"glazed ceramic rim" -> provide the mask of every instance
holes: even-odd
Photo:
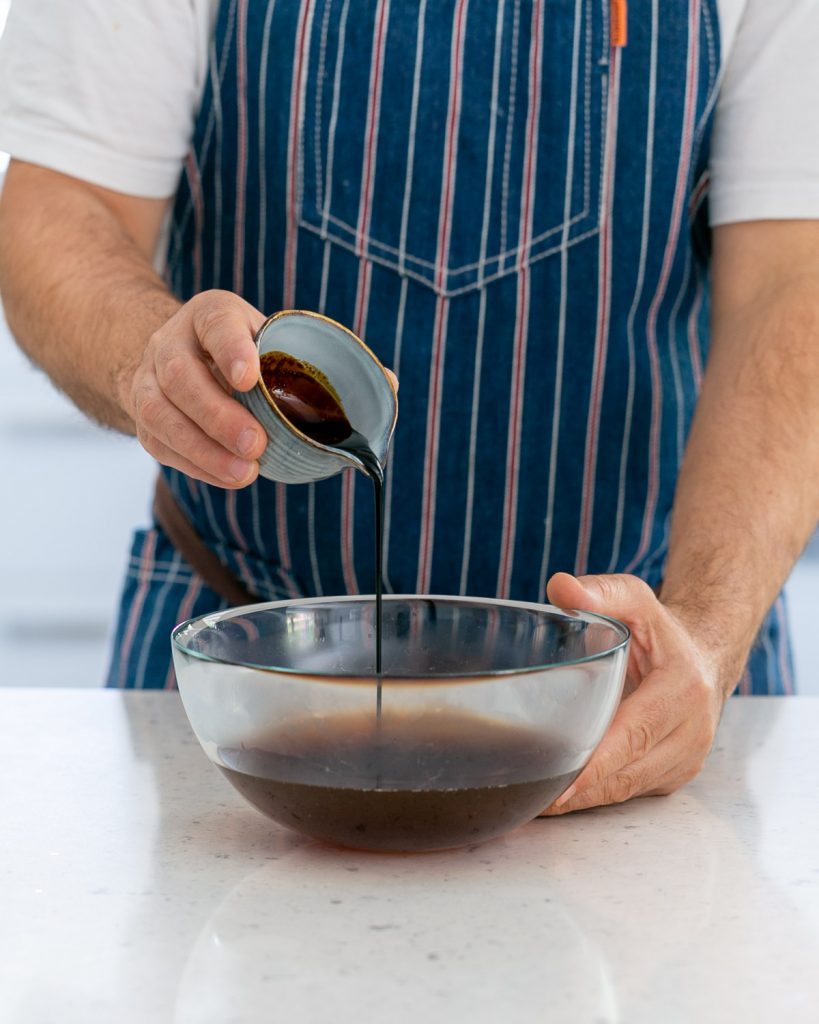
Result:
[[[344,325],[323,314],[308,310],[289,309],[279,311],[267,317],[256,333],[254,341],[258,352],[263,333],[270,324],[285,317],[302,316],[321,321],[341,331],[362,348],[371,358],[383,375],[392,393],[393,398],[391,423],[387,432],[388,447],[394,433],[397,420],[398,408],[397,390],[385,368],[373,352],[357,335]],[[315,440],[292,424],[281,412],[269,392],[260,372],[256,385],[262,393],[269,407],[276,418],[290,433],[317,450],[338,455],[338,450]]]
[[[629,627],[619,620],[600,614],[574,609],[562,609],[549,604],[453,595],[383,594],[384,602],[402,601],[419,603],[432,601],[450,604],[467,604],[535,611],[573,620],[607,625],[620,635],[620,640],[603,651],[579,658],[518,668],[487,670],[478,675],[474,672],[409,673],[405,675],[391,672],[383,675],[384,682],[422,678],[426,682],[459,680],[481,682],[489,678],[519,676],[583,665],[611,657],[628,646],[631,634]],[[291,667],[259,664],[216,657],[188,648],[180,639],[182,632],[197,624],[209,629],[220,622],[249,613],[294,607],[356,603],[374,605],[375,595],[342,595],[299,599],[295,598],[245,605],[187,619],[172,630],[171,639],[173,649],[183,655],[200,661],[306,679],[342,682],[352,684],[359,680],[371,682],[375,674],[353,676],[338,672],[305,671]]]

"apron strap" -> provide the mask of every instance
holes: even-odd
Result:
[[[156,479],[153,504],[153,514],[156,522],[177,550],[208,587],[233,606],[258,603],[261,598],[252,594],[227,566],[226,567],[198,535],[176,500],[164,475],[160,472]]]

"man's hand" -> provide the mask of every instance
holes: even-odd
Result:
[[[265,316],[234,293],[214,290],[198,294],[179,309],[162,327],[152,334],[140,362],[132,374],[124,374],[120,386],[122,408],[135,423],[137,436],[144,448],[160,462],[210,484],[226,488],[244,487],[258,476],[258,459],[267,443],[264,432],[252,414],[230,396],[230,387],[246,392],[253,387],[259,375],[259,359],[253,339]]]
[[[216,290],[200,293],[182,306],[152,266],[170,200],[151,199],[118,193],[35,165],[12,160],[0,198],[0,288],[9,325],[22,348],[83,411],[101,423],[127,433],[136,433],[144,448],[160,462],[210,484],[226,488],[244,487],[255,480],[267,437],[253,415],[231,397],[230,390],[249,391],[259,377],[259,360],[253,339],[265,316],[234,293]]]
[[[153,262],[169,201],[124,195],[16,159],[9,166],[0,202],[0,284],[7,319],[21,347],[82,410],[101,423],[127,433],[136,433],[144,447],[159,461],[206,482],[231,489],[253,482],[266,441],[261,425],[229,393],[231,387],[250,391],[259,375],[259,360],[253,340],[265,317],[235,294],[223,291],[203,292],[182,305],[154,269]]]
[[[663,605],[646,583],[634,576],[614,575],[575,577],[560,572],[549,581],[548,594],[552,604],[604,614],[625,622],[632,632],[626,694],[606,735],[577,780],[544,814],[551,815],[623,801],[636,796],[669,794],[698,774],[711,748],[727,690],[714,656],[701,646],[675,612]]]

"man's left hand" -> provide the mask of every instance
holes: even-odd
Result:
[[[581,609],[610,616],[626,623],[632,632],[626,694],[608,731],[579,777],[543,814],[552,815],[628,800],[633,797],[670,794],[697,775],[710,751],[727,693],[716,657],[701,644],[674,609],[664,606],[648,585],[637,577],[627,575],[573,576],[561,572],[550,579],[548,593],[551,602],[560,607]]]

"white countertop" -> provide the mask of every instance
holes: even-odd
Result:
[[[0,690],[0,1020],[6,1024],[58,1024],[344,1022],[590,1022],[817,1022],[819,1006],[819,698],[739,698],[729,702],[713,754],[701,776],[678,795],[531,823],[504,839],[461,852],[408,856],[353,853],[328,848],[278,828],[242,802],[198,748],[175,693]]]

